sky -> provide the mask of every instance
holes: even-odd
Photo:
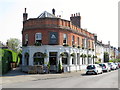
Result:
[[[13,38],[17,38],[21,40],[22,42],[22,33],[21,33],[23,26],[23,18],[24,8],[27,8],[28,18],[37,18],[42,12],[47,11],[51,13],[52,13],[52,9],[55,8],[56,12],[56,15],[60,15],[62,16],[61,18],[63,19],[70,20],[71,13],[72,14],[79,13],[80,11],[81,19],[81,27],[92,33],[96,33],[98,37],[98,40],[103,42],[104,44],[108,44],[108,41],[110,41],[111,46],[118,47],[118,3],[120,0],[0,0],[0,28],[1,26],[0,33],[0,41],[4,43],[5,44],[8,39]]]

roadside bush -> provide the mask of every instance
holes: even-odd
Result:
[[[100,61],[96,61],[95,64],[97,64],[102,63]]]
[[[11,63],[15,62],[15,64],[16,62],[18,66],[19,64],[21,59],[18,55],[18,54],[11,50],[7,49],[0,49],[0,74],[4,74],[8,72],[10,69],[11,71]]]

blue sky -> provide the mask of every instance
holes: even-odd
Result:
[[[21,40],[22,40],[22,33],[21,35],[22,27],[22,19],[23,21],[22,15],[24,11],[24,8],[27,8],[28,18],[35,18],[39,16],[42,12],[47,11],[51,13],[51,9],[54,8],[56,9],[56,15],[62,15],[62,18],[65,19],[69,20],[70,16],[75,13],[80,12],[82,18],[81,22],[82,28],[87,28],[88,31],[93,33],[97,33],[98,37],[98,40],[101,41],[101,40],[106,44],[110,41],[112,46],[118,47],[118,1],[120,0],[58,0],[60,1],[56,0],[0,0],[0,13],[1,11],[0,18],[0,24],[1,28],[0,33],[0,42],[1,40],[4,44],[9,38],[17,38]]]

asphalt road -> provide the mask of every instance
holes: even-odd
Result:
[[[118,70],[114,70],[116,71],[112,71],[110,72],[97,75],[86,75],[84,74],[80,75],[76,75],[72,77],[59,78],[53,79],[40,80],[38,79],[39,80],[26,81],[21,83],[7,84],[3,85],[3,88],[118,88]]]

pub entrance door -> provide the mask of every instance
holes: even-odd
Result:
[[[50,68],[50,72],[56,72],[57,70],[57,65],[56,67],[57,63],[57,52],[49,52],[49,58]]]

